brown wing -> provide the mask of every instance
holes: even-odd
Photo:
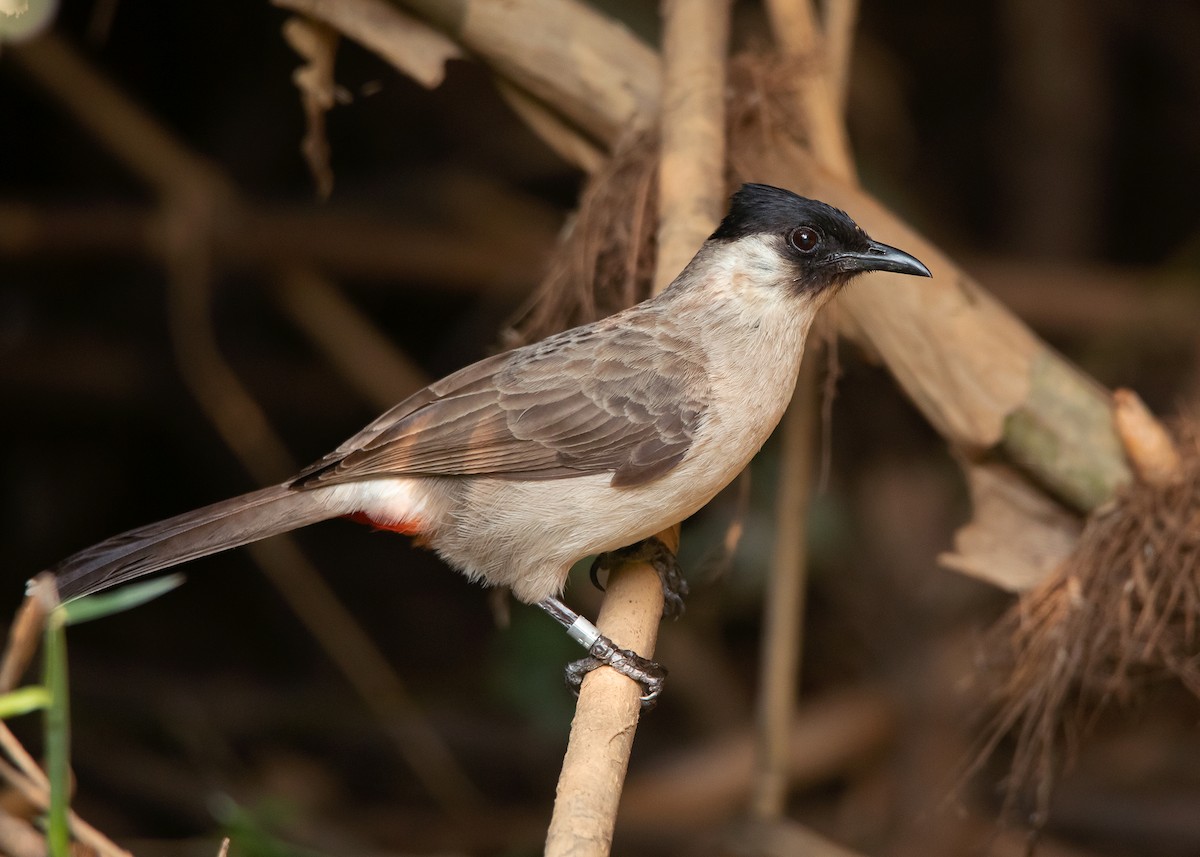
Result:
[[[612,485],[628,486],[646,483],[669,471],[685,457],[703,415],[709,385],[699,349],[658,326],[646,330],[621,327],[610,321],[572,330],[530,346],[476,363],[422,390],[388,412],[297,478],[297,486],[332,484],[390,475],[485,475],[515,479],[553,479],[597,472],[613,472]]]

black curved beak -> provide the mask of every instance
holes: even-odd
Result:
[[[839,254],[836,258],[840,266],[849,271],[884,271],[917,276],[932,277],[928,268],[916,258],[894,247],[871,240],[865,252],[848,252]]]

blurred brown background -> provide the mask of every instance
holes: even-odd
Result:
[[[538,853],[572,708],[559,674],[576,649],[546,617],[517,604],[509,630],[497,630],[486,594],[398,538],[335,521],[299,534],[298,541],[392,665],[484,797],[470,824],[455,821],[421,788],[381,726],[243,551],[195,563],[185,587],[134,611],[70,632],[77,809],[120,841],[159,840],[138,853],[209,847],[220,829],[243,829],[242,854],[297,847],[328,854]],[[863,0],[847,114],[864,185],[952,253],[1037,330],[1107,386],[1132,386],[1161,414],[1188,408],[1199,392],[1200,6],[1192,2]],[[259,2],[162,3],[66,1],[53,28],[192,151],[212,161],[255,207],[278,216],[264,256],[316,241],[351,248],[366,235],[374,251],[331,253],[324,269],[348,299],[431,378],[486,354],[533,287],[583,181],[510,113],[482,65],[455,60],[442,87],[428,92],[352,43],[340,47],[336,78],[351,99],[327,118],[336,189],[322,206],[297,148],[305,125],[290,75],[299,61],[279,35],[285,13]],[[0,47],[0,472],[1,616],[17,608],[25,578],[70,552],[118,531],[255,487],[182,384],[171,341],[164,265],[145,249],[154,198]],[[797,788],[791,815],[864,854],[1020,853],[1021,835],[996,827],[1004,757],[956,792],[980,711],[981,635],[1011,598],[934,565],[969,512],[955,462],[882,372],[845,347],[832,425],[830,480],[814,502],[803,699],[846,727],[842,753]],[[747,535],[731,574],[711,582],[703,559],[721,540],[733,503],[724,497],[686,527],[684,561],[693,582],[688,616],[665,630],[660,657],[673,671],[666,699],[640,726],[629,782],[750,728],[763,570],[770,546],[773,448],[757,460]],[[1200,854],[1200,759],[1195,700],[1164,685],[1102,720],[1078,767],[1063,781],[1045,837],[1045,854]],[[221,350],[298,461],[317,458],[377,413],[286,313],[277,285],[253,266],[225,259],[218,268],[211,312]],[[713,854],[738,798],[724,797],[695,818],[667,810],[676,785],[643,782],[618,826],[617,854]],[[657,44],[655,5],[611,0],[599,5]],[[735,46],[767,43],[760,8],[736,4]],[[566,597],[591,612],[596,597],[580,574]],[[703,780],[730,773],[699,762]]]

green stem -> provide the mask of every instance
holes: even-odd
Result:
[[[51,612],[47,623],[45,643],[45,685],[50,694],[50,703],[45,714],[45,733],[46,765],[50,788],[47,840],[51,857],[70,857],[69,802],[70,798],[69,747],[69,717],[65,612],[59,608]]]

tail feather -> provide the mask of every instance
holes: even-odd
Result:
[[[351,510],[341,508],[325,490],[298,490],[281,485],[253,492],[117,535],[69,557],[49,570],[56,575],[60,596],[64,601],[81,597],[175,565],[286,532],[305,525],[341,515]]]

